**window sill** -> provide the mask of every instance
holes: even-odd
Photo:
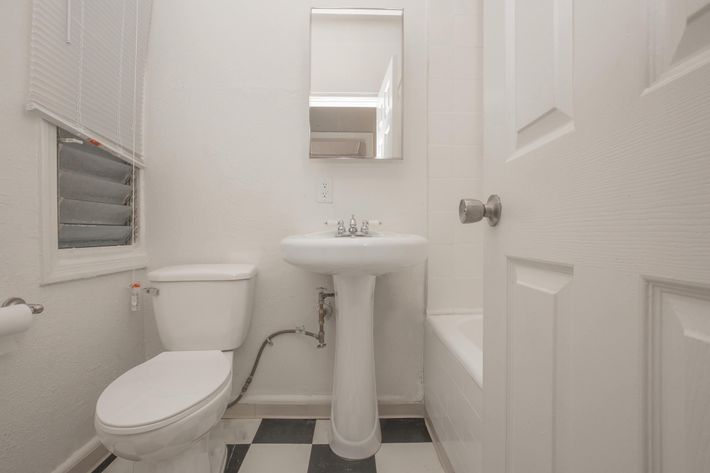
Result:
[[[45,285],[88,278],[145,268],[147,264],[147,255],[143,248],[121,247],[105,247],[99,248],[66,249],[54,251],[50,262],[48,260],[43,268],[41,285]]]

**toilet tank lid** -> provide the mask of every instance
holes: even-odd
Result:
[[[256,275],[256,266],[251,264],[189,264],[164,267],[147,273],[149,280],[158,282],[163,281],[221,281],[251,279]]]

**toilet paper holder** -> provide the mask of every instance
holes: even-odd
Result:
[[[11,297],[2,302],[0,306],[1,308],[22,304],[26,305],[31,309],[32,314],[37,315],[43,313],[45,307],[41,304],[33,304],[27,303],[24,299],[17,297]]]

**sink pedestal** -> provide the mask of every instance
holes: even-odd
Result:
[[[331,422],[330,446],[334,453],[348,459],[363,459],[375,455],[381,444],[381,435],[378,414],[375,374],[373,319],[374,293],[376,277],[372,275],[343,275],[333,275],[338,312],[336,321],[335,352]]]
[[[337,455],[349,459],[363,459],[374,455],[380,447],[381,437],[378,415],[375,376],[373,319],[374,292],[376,276],[402,270],[425,261],[427,252],[427,240],[421,236],[383,232],[372,232],[366,237],[336,237],[333,232],[320,232],[311,234],[290,236],[281,241],[281,248],[284,259],[295,266],[314,272],[333,276],[338,310],[336,318],[335,353],[331,418],[330,447]]]

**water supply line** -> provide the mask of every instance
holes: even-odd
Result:
[[[326,317],[332,312],[332,308],[326,302],[328,298],[333,298],[336,294],[332,292],[326,292],[326,288],[318,287],[318,310],[319,330],[317,334],[306,330],[303,326],[292,329],[281,330],[268,335],[261,345],[259,349],[251,370],[243,385],[237,398],[228,404],[227,409],[238,403],[244,396],[253,380],[263,352],[267,345],[273,346],[273,339],[281,335],[288,334],[300,334],[311,337],[317,340],[317,348],[320,349],[326,347],[324,326]]]
[[[318,342],[317,348],[321,348],[326,347],[324,327],[326,317],[332,312],[332,308],[325,303],[328,298],[334,298],[335,294],[334,292],[326,292],[326,288],[320,287],[318,295],[318,310],[319,330],[317,338]]]

